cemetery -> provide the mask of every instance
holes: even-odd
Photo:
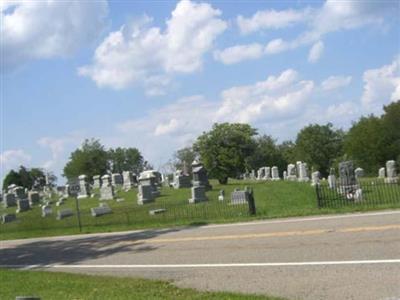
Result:
[[[377,177],[364,177],[361,168],[355,168],[352,161],[341,162],[336,173],[333,167],[327,179],[323,178],[318,170],[310,173],[306,163],[300,161],[288,165],[286,170],[280,173],[277,167],[264,167],[244,173],[241,179],[230,179],[229,183],[222,185],[217,181],[208,179],[207,171],[199,161],[195,160],[192,165],[192,176],[187,175],[178,169],[174,174],[174,182],[163,181],[156,171],[148,170],[140,173],[136,182],[131,174],[125,172],[123,176],[112,175],[94,176],[92,185],[84,174],[62,191],[44,194],[33,190],[23,194],[20,187],[10,186],[10,192],[5,193],[1,207],[2,223],[0,230],[3,238],[20,237],[85,232],[110,231],[128,229],[239,221],[257,218],[270,218],[365,210],[380,208],[391,208],[400,207],[400,186],[397,173],[392,161],[388,161],[385,167],[377,170]],[[255,205],[253,213],[249,203],[251,189],[254,193]],[[100,188],[96,187],[101,179]],[[94,192],[89,198],[89,191]]]

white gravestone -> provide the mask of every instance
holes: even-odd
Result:
[[[394,160],[390,160],[386,162],[386,172],[387,176],[385,179],[385,183],[397,183],[398,181],[398,179],[396,169],[396,163]]]
[[[101,177],[102,183],[102,185],[100,189],[100,200],[110,200],[114,199],[115,196],[114,191],[114,187],[111,185],[110,176],[106,174],[107,175],[105,175]]]
[[[272,179],[273,181],[277,181],[280,180],[279,174],[278,167],[274,166],[271,168],[272,174]]]

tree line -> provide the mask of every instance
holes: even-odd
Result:
[[[384,112],[380,117],[372,115],[362,117],[357,121],[346,131],[334,127],[330,122],[324,125],[316,124],[310,124],[299,131],[294,141],[284,141],[279,143],[271,136],[266,134],[260,135],[257,130],[248,124],[236,123],[226,123],[214,124],[211,130],[202,133],[191,146],[176,151],[169,164],[175,169],[186,169],[190,171],[190,166],[195,158],[199,158],[207,169],[210,177],[216,179],[223,184],[227,183],[228,178],[237,178],[246,171],[257,169],[264,166],[277,166],[282,174],[288,164],[298,161],[307,162],[310,169],[317,170],[326,178],[331,167],[337,168],[339,162],[345,160],[353,160],[358,167],[362,167],[368,176],[376,176],[379,168],[385,165],[386,160],[396,160],[400,166],[400,101],[384,106]],[[117,148],[106,149],[97,139],[86,139],[80,147],[72,152],[63,170],[63,176],[69,179],[85,174],[90,178],[95,175],[102,175],[106,173],[120,173],[124,171],[131,171],[137,173],[153,167],[143,157],[138,148]],[[3,182],[3,188],[12,183],[31,188],[40,169],[36,168],[28,169],[22,166],[18,172],[12,170],[8,173]]]
[[[284,141],[280,143],[270,135],[259,135],[256,129],[247,124],[231,123],[214,124],[211,130],[200,135],[192,146],[177,151],[174,156],[174,163],[176,167],[181,167],[185,161],[186,166],[194,156],[199,156],[212,178],[218,179],[220,183],[226,183],[229,177],[234,178],[239,176],[247,170],[257,169],[264,166],[277,166],[282,174],[288,164],[298,161],[307,162],[311,169],[320,171],[322,176],[326,177],[332,167],[337,169],[338,163],[344,160],[353,160],[357,167],[362,167],[368,176],[376,176],[379,168],[385,165],[386,160],[396,160],[400,166],[400,103],[399,101],[384,107],[384,114],[379,117],[372,115],[361,117],[358,121],[354,122],[348,131],[336,128],[330,123],[323,125],[311,124],[301,129],[294,141]]]

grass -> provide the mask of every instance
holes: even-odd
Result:
[[[0,299],[15,299],[16,296],[35,296],[39,297],[43,300],[50,299],[55,299],[59,300],[66,299],[140,299],[150,299],[154,300],[159,299],[228,299],[237,300],[252,299],[277,300],[282,298],[222,292],[202,292],[191,289],[184,289],[178,288],[166,281],[161,281],[133,278],[102,276],[97,276],[39,271],[22,271],[16,270],[0,269],[0,278],[2,285],[0,292]]]
[[[95,218],[90,215],[90,208],[100,205],[97,197],[79,200],[82,229],[82,233],[99,232],[107,232],[148,228],[153,228],[221,223],[259,219],[349,212],[400,207],[400,200],[396,204],[390,203],[367,205],[363,204],[340,206],[328,208],[318,208],[315,189],[308,183],[303,183],[283,181],[271,182],[230,180],[228,184],[223,186],[214,181],[212,183],[214,189],[206,193],[209,201],[203,203],[189,204],[188,199],[192,196],[189,188],[176,190],[171,188],[163,187],[160,195],[154,203],[141,206],[137,205],[136,190],[132,190],[128,192],[118,191],[118,196],[126,200],[119,203],[113,200],[107,202],[114,213]],[[0,225],[0,240],[32,237],[79,234],[77,215],[59,221],[55,220],[55,211],[61,208],[72,208],[75,212],[76,204],[75,199],[69,198],[62,207],[53,206],[53,215],[45,218],[41,218],[41,210],[39,206],[35,206],[30,210],[17,215],[18,221]],[[257,211],[256,217],[248,215],[248,205],[230,205],[230,194],[236,188],[242,189],[246,186],[253,188]],[[166,208],[167,212],[154,216],[149,216],[149,209]],[[372,190],[365,189],[365,195],[369,197],[385,198],[385,192],[381,195],[374,195]],[[225,192],[225,202],[218,201],[218,193],[223,188]],[[0,213],[15,213],[15,207],[5,209],[1,208]],[[391,185],[391,188],[399,190],[393,192],[400,196],[400,185]]]

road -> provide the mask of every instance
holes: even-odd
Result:
[[[400,300],[400,210],[380,212],[273,220],[247,223],[214,225],[171,229],[138,231],[49,238],[41,238],[1,242],[0,255],[0,265],[9,267],[44,268],[53,271],[79,272],[91,274],[104,274],[118,276],[134,276],[173,280],[177,286],[197,288],[203,290],[216,290],[275,295],[295,299],[365,299]]]

